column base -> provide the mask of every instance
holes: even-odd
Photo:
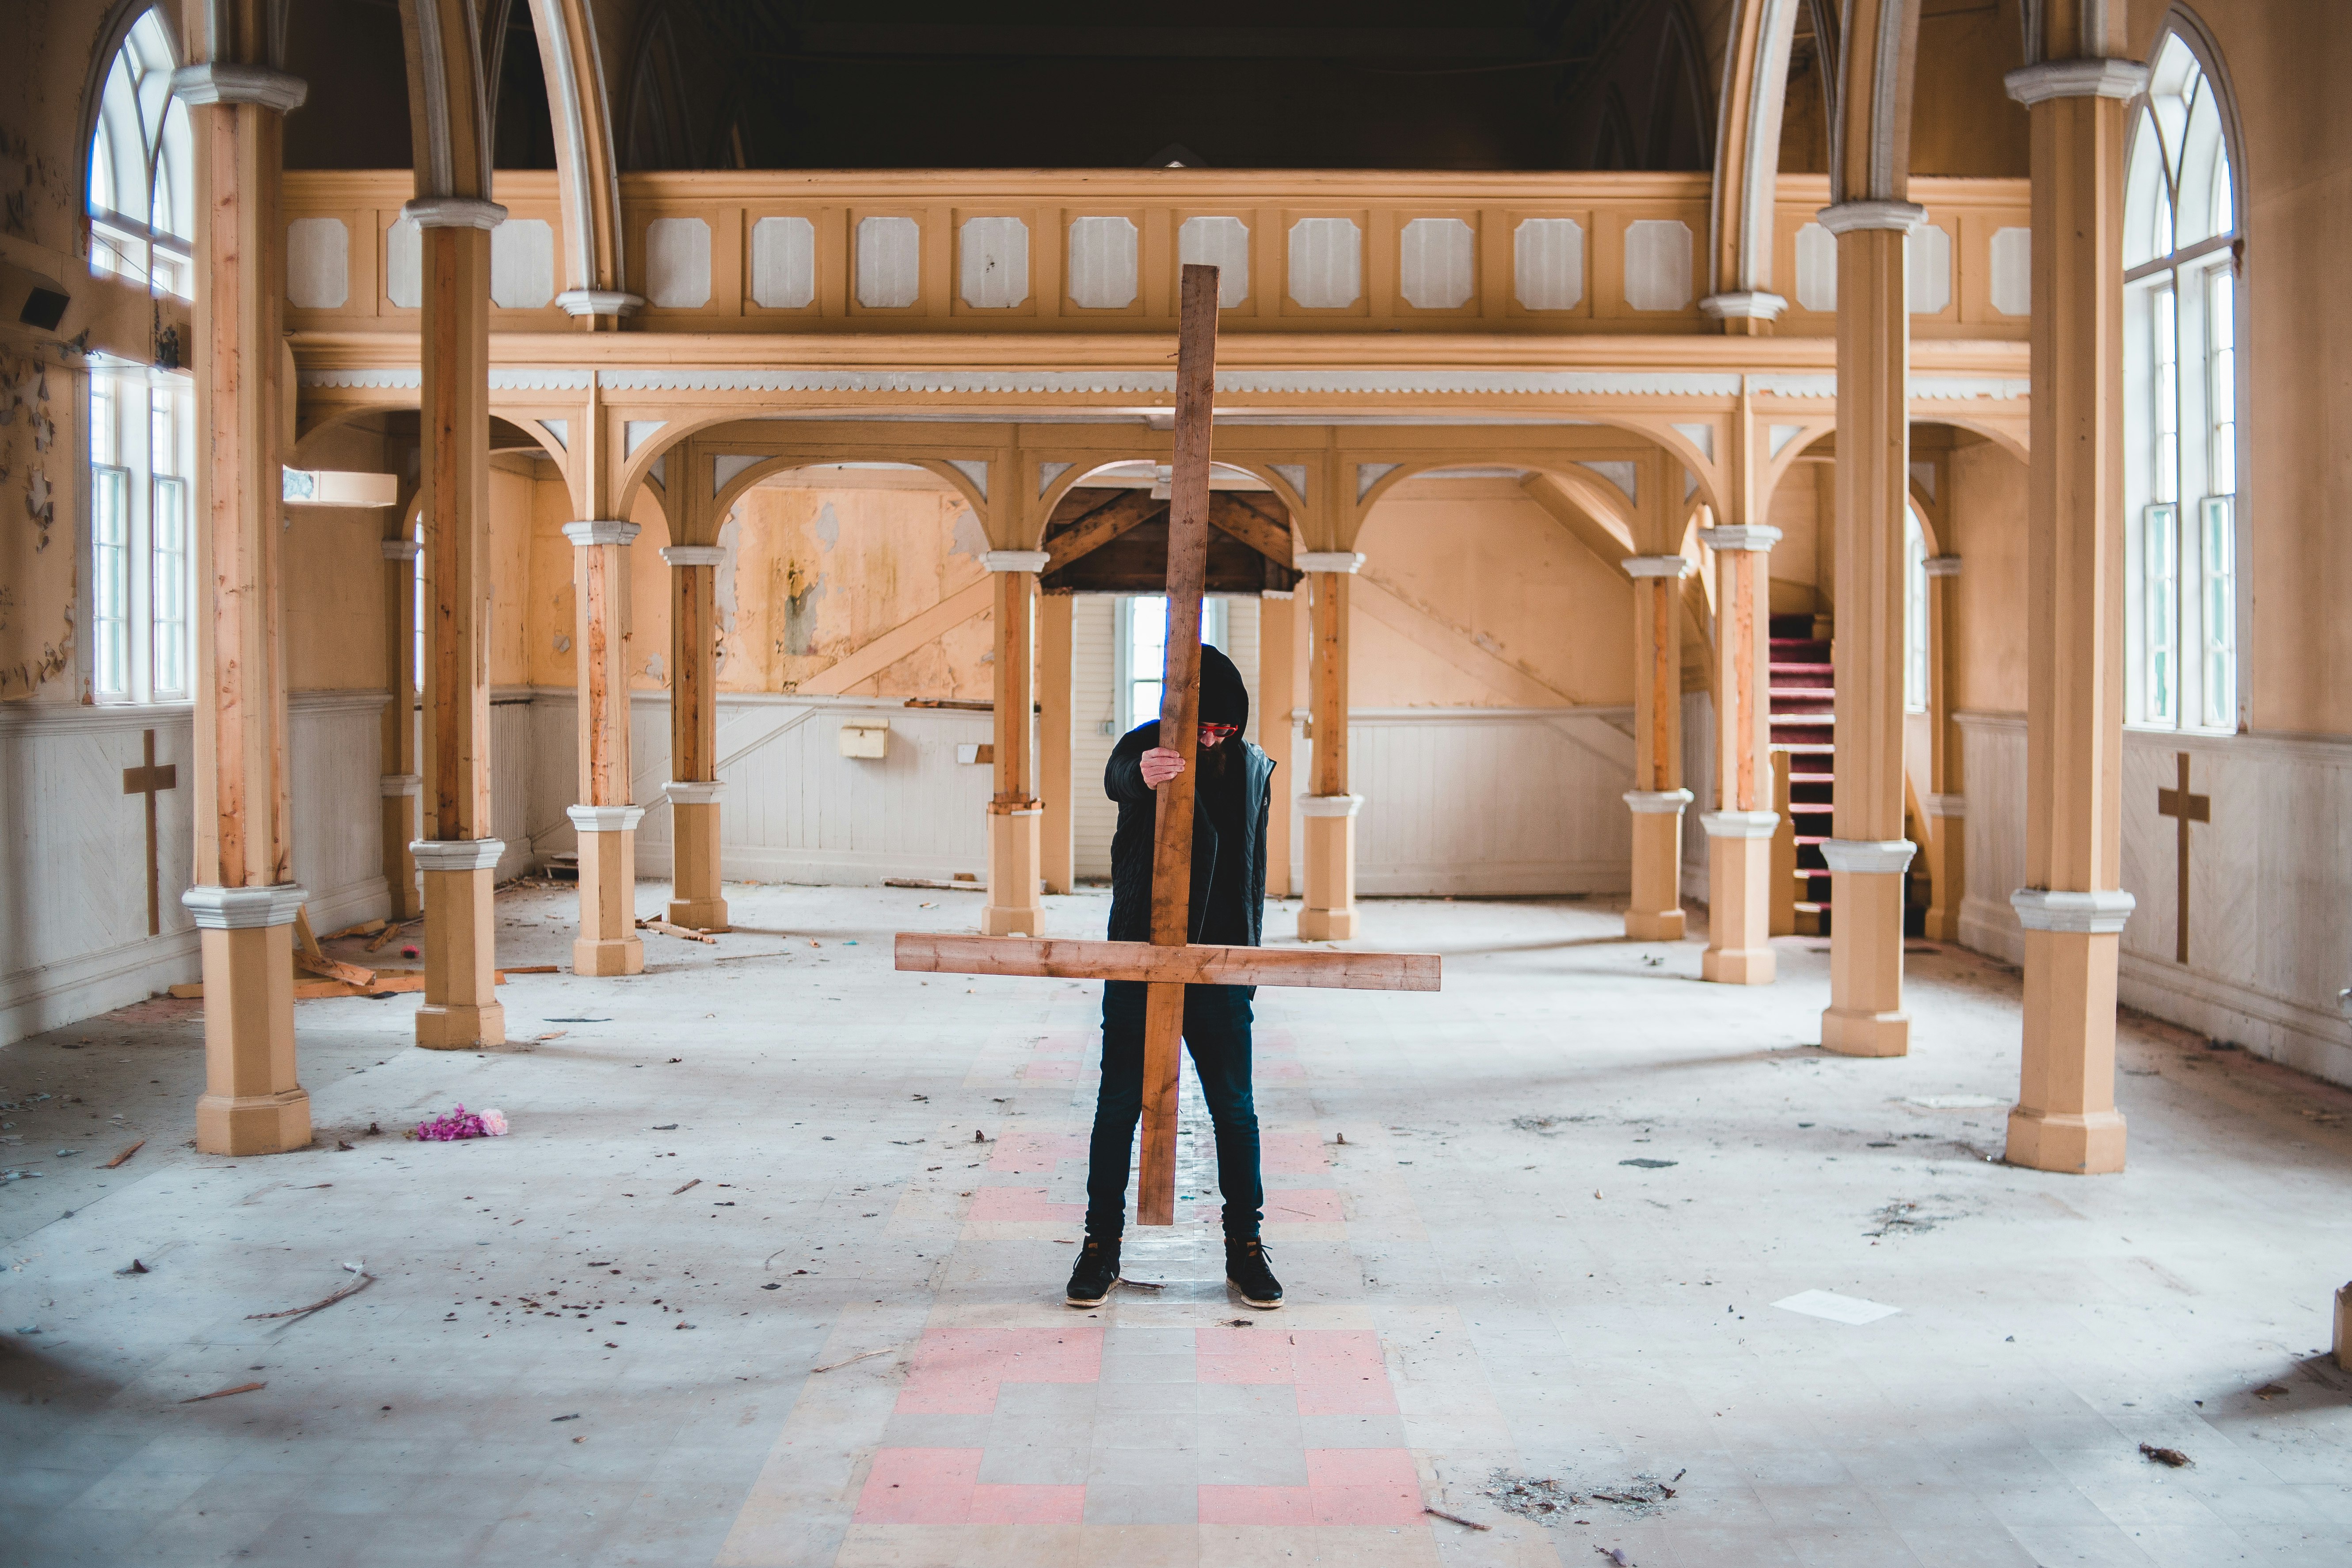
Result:
[[[574,942],[572,969],[574,974],[585,976],[624,976],[643,973],[645,966],[645,950],[642,941],[633,936],[625,939],[609,940],[579,939]]]
[[[731,931],[729,905],[723,898],[713,897],[702,899],[674,900],[668,904],[666,918],[673,924],[710,934],[722,933]]]
[[[989,837],[988,900],[981,917],[981,933],[993,936],[1022,934],[1033,937],[1043,936],[1043,910],[1039,891],[1042,858],[1043,808],[1003,803],[991,805],[987,821]]]
[[[1777,953],[1769,947],[1744,949],[1709,949],[1701,957],[1701,976],[1704,981],[1726,984],[1761,985],[1773,984],[1777,977]]]
[[[2005,1158],[2009,1163],[2048,1172],[2072,1173],[2112,1173],[2124,1170],[2126,1162],[2126,1123],[2121,1112],[2111,1110],[2084,1114],[2031,1111],[2017,1106],[2009,1115]]]
[[[2341,1370],[2352,1371],[2352,1282],[2336,1291],[2335,1301],[2333,1353],[2336,1364]]]
[[[1359,921],[1358,910],[1351,907],[1344,909],[1303,908],[1298,915],[1297,932],[1302,940],[1327,941],[1352,941],[1358,934]]]
[[[1652,942],[1679,942],[1685,937],[1686,927],[1686,916],[1683,910],[1676,908],[1671,910],[1628,910],[1624,917],[1624,929],[1627,940]]]
[[[1822,1023],[1822,1047],[1835,1054],[1859,1057],[1889,1058],[1907,1055],[1910,1019],[1906,1012],[1874,1013],[1832,1007],[1823,1012]]]
[[[202,1152],[242,1156],[281,1152],[307,1147],[313,1142],[309,1095],[299,1086],[274,1093],[250,1096],[203,1095],[196,1104],[196,1147]]]
[[[441,1050],[478,1049],[505,1044],[503,1005],[492,1004],[480,1005],[429,1003],[420,1007],[415,1018],[416,1043],[421,1048]]]

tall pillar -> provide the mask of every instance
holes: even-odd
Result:
[[[422,784],[417,755],[415,639],[415,581],[421,544],[404,535],[413,509],[403,505],[394,526],[404,536],[383,539],[385,653],[388,692],[380,734],[383,862],[389,897],[389,918],[395,921],[413,919],[421,911],[415,861],[408,846],[418,835],[416,803]]]
[[[1822,1018],[1822,1047],[1856,1056],[1901,1056],[1907,1052],[1909,1018],[1903,1006],[1904,876],[1914,850],[1905,833],[1905,578],[1908,510],[1907,327],[1907,237],[1924,218],[1924,209],[1903,201],[1861,199],[1824,208],[1819,216],[1838,245],[1837,410],[1834,678],[1835,791],[1832,837],[1822,847],[1832,887],[1831,1003]]]
[[[673,895],[667,916],[672,923],[701,931],[729,931],[730,910],[721,892],[720,805],[724,786],[717,778],[715,689],[717,654],[716,572],[724,553],[720,546],[672,544],[660,551],[671,569],[671,780],[664,788],[673,812]]]
[[[1351,552],[1310,552],[1297,557],[1297,564],[1307,573],[1312,590],[1310,699],[1314,772],[1311,791],[1299,797],[1304,830],[1305,888],[1297,931],[1303,940],[1349,940],[1357,935],[1358,917],[1354,900],[1355,862],[1355,819],[1363,798],[1349,792],[1349,584],[1365,557]]]
[[[1781,531],[1763,524],[1707,529],[1699,536],[1714,551],[1717,577],[1716,700],[1717,809],[1700,818],[1709,840],[1709,946],[1702,959],[1702,978],[1727,984],[1766,984],[1776,978],[1777,958],[1769,944],[1772,843],[1779,822],[1771,778],[1769,688],[1769,553]]]
[[[298,1081],[292,1005],[291,924],[307,894],[291,881],[287,689],[281,630],[282,446],[289,389],[282,384],[283,222],[280,208],[283,115],[304,101],[305,83],[268,67],[218,58],[176,71],[173,89],[190,110],[194,182],[194,374],[197,426],[206,433],[195,478],[195,571],[199,595],[194,666],[194,879],[182,900],[198,925],[205,1003],[206,1086],[196,1106],[196,1146],[205,1153],[258,1154],[305,1147],[312,1141],[309,1097]],[[193,42],[264,58],[257,29],[223,28],[222,37]]]
[[[2024,1016],[2020,1100],[2009,1117],[2007,1159],[2036,1169],[2085,1173],[2123,1169],[2126,1125],[2113,1100],[2118,942],[2134,900],[2118,887],[2124,561],[2121,234],[2127,102],[2146,86],[2147,68],[2124,59],[2064,58],[2010,73],[2009,90],[2031,113],[2032,346],[2027,575],[2028,719],[2026,885],[2011,899],[2025,931]],[[2099,55],[2122,39],[2063,36],[2072,18],[2051,17],[2053,54]]]
[[[1038,726],[1038,787],[1042,799],[1041,873],[1046,892],[1063,894],[1072,892],[1074,874],[1073,762],[1073,595],[1058,594],[1040,595],[1038,666],[1040,691]]]
[[[1043,936],[1043,909],[1039,892],[1043,814],[1034,788],[1034,616],[1037,575],[1049,563],[1047,552],[990,551],[982,559],[993,576],[994,789],[988,813],[988,894],[981,922],[982,934]]]
[[[644,810],[631,804],[629,683],[629,546],[641,529],[627,521],[593,520],[566,523],[563,532],[575,548],[576,649],[578,663],[578,742],[581,803],[568,809],[577,837],[581,914],[573,957],[573,973],[585,975],[624,975],[642,973],[646,955],[635,926],[635,833]]]
[[[1693,795],[1680,785],[1680,708],[1679,581],[1690,565],[1685,556],[1629,556],[1621,564],[1634,580],[1635,624],[1635,788],[1622,796],[1632,814],[1631,889],[1625,921],[1626,937],[1644,941],[1680,941],[1685,926],[1679,893],[1681,816]]]
[[[423,877],[425,931],[425,993],[415,1020],[419,1046],[457,1050],[504,1041],[503,1007],[496,1001],[493,889],[505,845],[492,835],[488,666],[491,655],[488,493],[488,324],[491,230],[506,209],[478,197],[419,196],[403,210],[422,229],[422,410],[425,581],[429,595],[424,691],[427,742],[423,835],[411,847]]]
[[[1927,559],[1930,745],[1929,773],[1931,792],[1924,804],[1929,818],[1931,901],[1925,919],[1925,935],[1937,941],[1958,942],[1961,906],[1966,895],[1965,794],[1961,738],[1955,714],[1953,668],[1958,657],[1956,602],[1962,561],[1958,555],[1946,554]]]
[[[1293,714],[1297,699],[1297,598],[1291,594],[1266,593],[1260,599],[1259,703],[1255,711],[1259,743],[1274,765],[1276,807],[1269,812],[1265,853],[1266,893],[1273,898],[1286,898],[1291,894],[1291,813],[1288,797],[1296,751]]]

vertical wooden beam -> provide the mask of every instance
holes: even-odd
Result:
[[[1159,738],[1160,746],[1179,752],[1185,766],[1157,790],[1150,933],[1154,946],[1182,946],[1190,941],[1190,902],[1198,735],[1202,597],[1205,574],[1219,268],[1186,264],[1180,277],[1178,360],[1166,584],[1167,626]],[[1143,1226],[1174,1224],[1176,1123],[1184,986],[1175,983],[1149,984],[1138,1216]]]
[[[635,834],[644,811],[630,801],[631,765],[628,638],[629,547],[640,529],[633,521],[591,520],[568,523],[562,531],[573,545],[578,682],[579,803],[567,809],[578,843],[580,925],[572,953],[575,974],[624,975],[643,973],[644,947],[635,930]]]
[[[1954,672],[1958,655],[1958,600],[1962,558],[1951,552],[1927,559],[1929,625],[1930,795],[1924,804],[1931,824],[1931,903],[1926,918],[1926,935],[1937,941],[1958,942],[1960,911],[1966,895],[1965,786],[1962,737],[1957,719]]]
[[[1041,874],[1047,893],[1067,894],[1072,890],[1074,873],[1073,763],[1073,633],[1074,595],[1042,595],[1039,605],[1038,673],[1040,696],[1038,722],[1037,787],[1042,811]]]
[[[678,542],[660,551],[671,571],[671,780],[665,787],[673,812],[673,895],[667,918],[686,928],[717,932],[730,929],[730,911],[722,892],[720,840],[722,783],[716,776],[717,573],[725,556],[720,545]],[[688,446],[678,457],[675,471],[689,476],[680,482],[688,492],[699,482],[702,460]],[[680,531],[694,531],[689,520]]]
[[[2051,7],[2042,44],[2050,60],[2010,74],[2010,94],[2030,107],[2032,185],[2032,343],[2026,616],[2028,658],[2026,887],[2011,895],[2026,939],[2021,1095],[2008,1120],[2007,1158],[2014,1164],[2074,1173],[2122,1170],[2126,1131],[2113,1094],[2119,934],[2135,904],[2119,885],[2124,574],[2122,280],[2123,175],[2130,100],[2146,88],[2147,68],[2125,58],[2121,9]],[[2078,23],[2107,29],[2087,37]]]
[[[1709,946],[1702,960],[1702,978],[1724,984],[1769,984],[1777,975],[1777,958],[1769,946],[1772,846],[1779,821],[1770,776],[1769,715],[1769,553],[1780,531],[1748,521],[1761,511],[1759,475],[1763,462],[1752,407],[1744,393],[1732,429],[1725,523],[1700,533],[1713,553],[1717,580],[1715,688],[1717,764],[1716,809],[1700,818],[1709,840]]]
[[[1307,940],[1350,940],[1357,934],[1358,914],[1353,900],[1355,819],[1363,799],[1350,792],[1349,701],[1349,584],[1365,558],[1354,552],[1307,552],[1297,558],[1311,587],[1310,702],[1314,774],[1311,791],[1298,802],[1304,819],[1305,891],[1298,921],[1298,935]]]
[[[1628,556],[1621,564],[1633,580],[1635,613],[1635,787],[1623,796],[1632,816],[1632,865],[1625,929],[1628,938],[1644,941],[1680,941],[1686,926],[1679,891],[1681,816],[1693,795],[1680,785],[1681,614],[1679,584],[1691,563],[1681,554]]]
[[[1043,813],[1033,788],[1036,576],[1048,559],[1045,552],[990,551],[982,560],[992,574],[994,790],[989,806],[988,893],[980,925],[983,934],[1043,934],[1043,908],[1039,894]]]
[[[1295,752],[1298,629],[1297,601],[1292,594],[1268,594],[1260,599],[1259,704],[1255,714],[1260,745],[1274,764],[1274,799],[1270,806],[1265,849],[1267,893],[1284,899],[1291,893],[1292,796]]]
[[[291,925],[307,894],[291,881],[287,694],[281,627],[282,445],[289,389],[282,381],[283,224],[280,209],[283,115],[304,100],[305,84],[276,69],[256,9],[226,3],[188,31],[192,65],[174,73],[173,89],[189,110],[194,171],[196,426],[205,433],[195,477],[194,549],[199,611],[194,617],[194,885],[182,898],[198,927],[205,990],[206,1089],[196,1104],[196,1145],[202,1152],[243,1155],[298,1149],[310,1142],[310,1102],[297,1078],[291,988]]]
[[[417,746],[416,584],[422,546],[413,536],[416,508],[416,486],[404,479],[382,543],[387,700],[382,715],[380,735],[383,861],[389,899],[389,917],[395,921],[414,919],[421,910],[415,862],[409,846],[419,836],[416,811],[421,784]]]

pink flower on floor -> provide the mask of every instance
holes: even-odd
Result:
[[[416,1141],[443,1142],[506,1135],[509,1130],[507,1121],[502,1112],[494,1109],[479,1113],[467,1111],[461,1102],[450,1112],[418,1124],[407,1136]]]

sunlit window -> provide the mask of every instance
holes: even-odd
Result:
[[[2125,216],[2127,567],[2134,590],[2126,598],[2128,706],[2135,722],[2149,726],[2234,730],[2239,722],[2239,404],[2244,379],[2238,358],[2241,300],[2231,117],[2200,43],[2175,29],[2159,42],[2147,98],[2137,109],[2126,183]]]
[[[151,9],[132,23],[110,66],[101,95],[89,155],[88,205],[91,226],[90,267],[182,297],[192,297],[191,238],[193,235],[191,145],[187,112],[172,92],[171,77],[177,61],[162,12]]]
[[[183,700],[190,692],[194,570],[191,397],[184,376],[136,366],[94,362],[89,379],[92,694],[100,700],[141,702]]]
[[[1907,710],[1924,713],[1929,706],[1929,639],[1928,584],[1925,534],[1916,511],[1908,516],[1906,563],[1906,624],[1905,697]]]
[[[1159,719],[1162,701],[1167,605],[1164,596],[1127,596],[1118,601],[1119,658],[1118,681],[1121,733]],[[1205,645],[1223,647],[1226,620],[1224,601],[1217,598],[1203,598],[1202,638]]]

